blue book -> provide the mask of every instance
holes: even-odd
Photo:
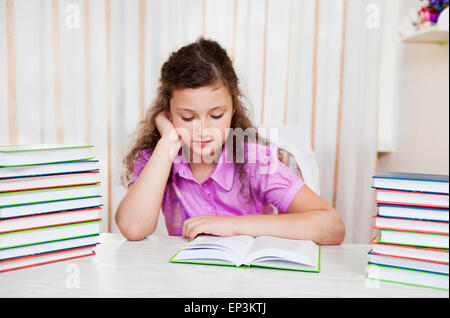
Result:
[[[94,171],[99,171],[99,160],[81,160],[77,161],[63,162],[29,165],[5,167],[0,165],[0,179],[18,178],[38,176],[54,175],[61,174],[76,173]]]
[[[449,194],[449,175],[425,174],[416,173],[394,172],[384,172],[373,176],[373,188],[377,189],[396,190],[402,191],[423,192],[441,194]]]
[[[393,267],[413,270],[438,274],[449,275],[449,264],[447,263],[426,261],[422,260],[418,260],[410,258],[390,256],[391,255],[382,255],[369,251],[369,264],[383,265]]]
[[[377,204],[378,210],[377,216],[403,219],[422,220],[444,222],[449,222],[449,208],[434,208],[413,206],[395,205],[381,204]]]
[[[86,236],[71,238],[46,242],[19,247],[17,247],[6,249],[0,249],[0,261],[8,260],[17,258],[56,252],[64,250],[90,246],[99,244],[99,234],[94,234]]]

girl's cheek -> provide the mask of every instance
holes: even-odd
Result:
[[[227,119],[226,122],[222,128],[223,139],[224,143],[226,139],[227,138],[231,131],[231,117]]]
[[[183,128],[180,131],[180,133],[182,137],[183,142],[189,147],[192,140],[192,130],[185,127],[181,127]]]
[[[187,144],[188,146],[192,137],[192,128],[190,124],[186,124],[185,122],[177,120],[174,120],[173,123],[174,127],[177,131],[179,135],[181,135],[183,143]]]

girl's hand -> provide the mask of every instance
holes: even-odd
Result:
[[[161,138],[173,140],[174,141],[181,140],[181,138],[173,125],[173,124],[170,117],[170,113],[167,111],[163,111],[157,115],[155,120],[156,124],[156,126],[161,136]]]
[[[170,117],[170,113],[167,111],[159,113],[156,117],[155,122],[156,122],[156,126],[161,136],[160,142],[168,147],[169,147],[169,158],[172,162],[178,154],[179,150],[182,145],[182,139],[173,125]]]
[[[197,235],[202,234],[208,234],[220,236],[232,236],[237,234],[236,229],[236,217],[234,216],[201,215],[203,216],[192,217],[183,222],[182,236],[193,240]]]

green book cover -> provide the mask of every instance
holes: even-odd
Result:
[[[448,250],[448,244],[447,242],[447,246],[437,245],[433,243],[431,244],[426,244],[420,239],[416,239],[421,237],[424,238],[426,237],[439,239],[439,242],[444,241],[448,242],[448,234],[442,234],[422,232],[418,232],[399,230],[395,230],[379,229],[380,233],[378,240],[381,243],[397,245],[413,246],[420,247],[425,247],[445,249]],[[385,233],[388,234],[393,233],[397,233],[402,236],[409,235],[413,235],[417,237],[414,242],[401,242],[398,240],[394,240],[386,239]],[[405,238],[400,238],[403,239]]]
[[[0,203],[1,201],[1,197],[13,194],[22,193],[38,193],[44,191],[49,191],[57,189],[79,189],[91,187],[98,187],[102,184],[98,183],[95,183],[97,184],[93,184],[74,186],[64,187],[50,188],[36,189],[19,191],[5,192],[0,193]],[[89,196],[73,197],[61,199],[37,201],[31,201],[12,204],[0,204],[0,208],[14,206],[29,204],[33,204],[47,202],[54,202],[64,200],[74,199],[78,199],[92,197],[96,197],[99,195],[97,194]]]
[[[48,144],[34,144],[30,145],[0,145],[0,152],[3,153],[21,152],[28,151],[40,151],[47,150],[62,149],[85,148],[93,147],[93,145],[68,145]]]
[[[61,228],[59,229],[68,228],[73,228],[79,226],[98,223],[102,222],[102,220],[96,220],[92,221],[82,222],[77,223],[57,225],[54,226],[37,228],[19,230],[17,231],[4,233],[0,233],[0,243],[2,239],[7,239],[7,237],[17,234],[28,232],[28,233],[33,232],[38,234],[43,231],[48,229],[52,229]],[[13,248],[30,245],[46,243],[50,242],[83,237],[88,236],[95,235],[99,235],[100,232],[84,234],[82,235],[71,235],[68,230],[68,235],[64,237],[56,239],[46,240],[37,240],[36,242],[9,246],[0,247],[0,250],[9,248]]]
[[[66,162],[70,161],[89,160],[95,158],[92,154],[93,145],[71,145],[49,144],[33,144],[31,145],[6,145],[0,146],[0,167],[19,167],[31,165],[35,165]]]
[[[430,284],[419,283],[403,281],[398,278],[394,278],[388,279],[384,277],[372,277],[371,278],[371,269],[377,270],[378,268],[383,269],[383,268],[390,269],[398,270],[399,272],[404,271],[410,273],[422,273],[421,271],[405,268],[394,267],[382,265],[368,264],[367,266],[369,273],[365,278],[367,279],[385,282],[406,285],[411,286],[428,288],[445,291],[449,291],[449,288],[443,288],[434,286]],[[435,277],[442,278],[448,282],[448,275],[428,272],[427,274]],[[376,274],[374,275],[372,276],[376,276]]]

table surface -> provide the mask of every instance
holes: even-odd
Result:
[[[185,239],[161,234],[154,234],[141,241],[128,241],[118,233],[102,233],[100,237],[100,243],[95,249],[97,255],[7,272],[0,273],[0,297],[168,297],[172,298],[185,297],[249,297],[253,298],[266,297],[280,297],[284,298],[303,297],[450,297],[448,292],[426,288],[368,280],[365,279],[370,244],[344,244],[336,246],[321,246],[321,273],[315,273],[259,268],[240,268],[220,266],[168,263],[169,259],[186,243]]]

